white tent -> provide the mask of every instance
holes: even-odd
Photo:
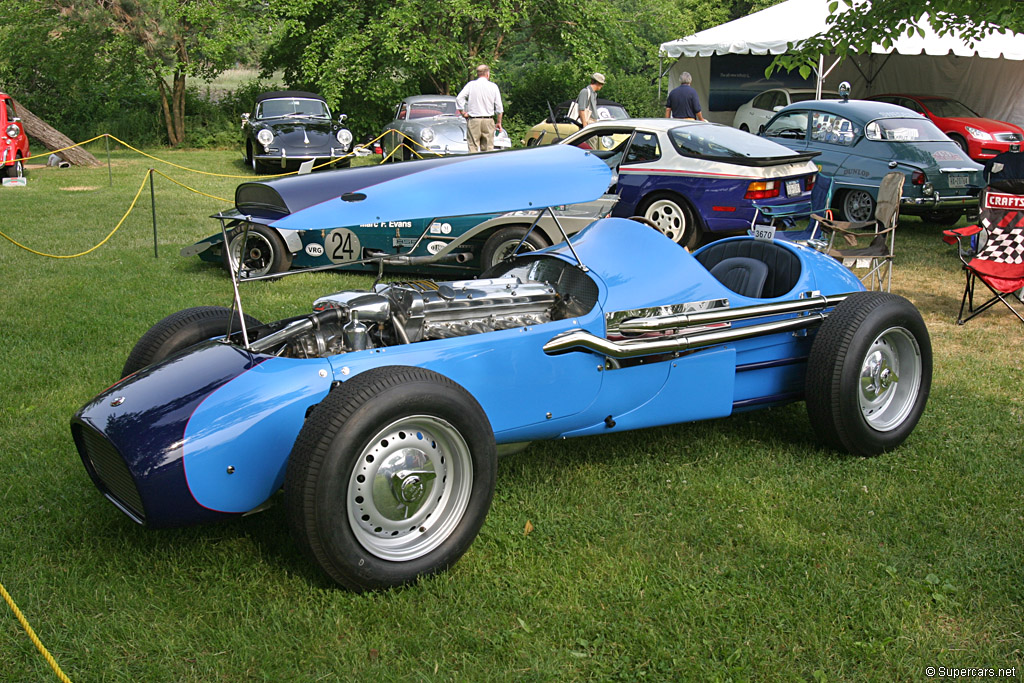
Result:
[[[958,36],[939,37],[925,20],[920,23],[925,35],[901,36],[888,51],[876,43],[870,53],[846,57],[829,74],[828,70],[837,58],[824,55],[825,87],[834,90],[843,80],[851,82],[853,98],[892,92],[939,95],[957,98],[984,116],[1024,124],[1024,35],[1005,32],[988,36],[970,47]],[[770,81],[763,77],[768,57],[743,58],[738,56],[785,54],[789,43],[797,43],[826,30],[829,0],[788,0],[764,10],[681,39],[661,44],[661,56],[675,59],[668,70],[670,88],[677,86],[681,72],[690,72],[709,119],[730,123],[737,98],[773,87],[795,85],[794,76],[776,71]],[[728,89],[733,97],[716,97],[728,106],[715,109],[716,94]]]

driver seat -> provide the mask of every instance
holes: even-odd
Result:
[[[737,256],[724,259],[713,266],[710,270],[710,274],[731,290],[743,296],[751,298],[761,298],[762,294],[769,272],[768,267],[764,262],[748,257]]]

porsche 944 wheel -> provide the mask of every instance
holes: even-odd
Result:
[[[461,557],[478,533],[491,504],[495,478],[495,442],[487,415],[467,391],[442,375],[415,367],[385,367],[369,370],[338,386],[310,414],[298,437],[287,466],[284,489],[288,521],[299,544],[333,580],[355,591],[382,589],[413,582],[421,576],[445,570]]]
[[[503,261],[511,255],[527,233],[528,227],[512,226],[498,230],[487,239],[481,251],[481,270],[484,271]],[[543,238],[534,229],[528,236],[520,249],[520,253],[539,250],[548,246]]]
[[[236,269],[240,253],[244,253],[244,270],[252,277],[284,272],[290,269],[293,257],[276,231],[263,225],[251,224],[246,237],[245,249],[241,246],[245,228],[237,228],[229,234],[229,248],[225,250],[225,267]]]
[[[239,331],[241,327],[238,314],[227,308],[212,306],[187,308],[161,320],[151,327],[139,340],[130,353],[122,371],[122,378],[161,360],[181,350],[211,338],[222,336],[227,332],[230,320],[232,332]],[[258,320],[246,314],[245,318],[247,328],[255,327],[263,324]]]
[[[928,331],[918,310],[904,298],[884,292],[860,292],[841,302],[823,323],[812,345],[806,376],[806,403],[811,422],[818,436],[832,448],[863,456],[874,456],[897,447],[908,437],[920,419],[929,395],[932,371],[932,352]]]
[[[670,239],[691,251],[695,249],[700,244],[701,230],[688,205],[682,200],[673,195],[667,195],[661,194],[646,200],[638,210],[638,214],[657,226],[658,229]]]

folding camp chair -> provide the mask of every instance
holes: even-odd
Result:
[[[860,278],[867,288],[890,291],[894,256],[895,231],[898,223],[900,203],[905,176],[899,172],[889,172],[881,180],[876,203],[875,215],[872,220],[860,222],[847,222],[816,216],[822,232],[830,235],[825,252],[852,268],[868,268]],[[841,236],[844,247],[836,246],[836,236]],[[861,246],[865,241],[869,242],[867,246]]]
[[[811,192],[806,200],[793,205],[779,207],[754,203],[755,213],[751,223],[750,234],[756,234],[757,225],[768,225],[776,228],[774,239],[797,242],[810,242],[818,238],[819,216],[833,217],[830,208],[834,187],[833,177],[819,173]],[[808,220],[806,227],[795,227],[798,221]]]
[[[963,265],[966,281],[957,323],[962,324],[988,309],[997,302],[1001,302],[1023,323],[1024,317],[1012,304],[1014,298],[1018,304],[1024,303],[1021,297],[1024,286],[1024,194],[1014,194],[995,191],[991,185],[985,190],[979,224],[944,231],[944,239],[951,243],[955,240],[958,245],[958,255]],[[974,304],[975,287],[979,281],[992,292],[992,297],[976,308]],[[970,315],[964,317],[965,307]]]

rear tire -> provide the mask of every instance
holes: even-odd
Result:
[[[513,251],[527,233],[529,227],[519,226],[509,226],[496,231],[487,239],[481,252],[481,272],[485,271],[503,261],[512,255]],[[527,237],[519,251],[521,253],[538,250],[549,246],[535,228]]]
[[[240,253],[244,251],[243,270],[247,277],[254,277],[285,272],[290,269],[293,257],[286,247],[283,240],[277,232],[271,228],[257,224],[250,224],[246,238],[245,250],[242,246],[242,239],[245,232],[244,226],[233,229],[228,236],[228,247],[223,250],[223,261],[226,269],[236,270]]]
[[[843,220],[850,222],[862,222],[871,220],[874,216],[875,212],[875,200],[870,193],[864,190],[856,189],[845,191],[842,196],[841,203],[841,211],[843,216]]]
[[[638,208],[636,213],[656,225],[658,229],[670,239],[690,251],[695,250],[700,244],[702,237],[702,231],[694,215],[687,202],[676,195],[662,193],[646,198]]]
[[[414,582],[420,577],[442,571],[453,565],[471,545],[484,521],[493,497],[496,467],[495,440],[487,416],[472,395],[446,377],[422,368],[393,366],[370,369],[339,385],[309,414],[288,460],[284,486],[286,513],[294,537],[306,553],[335,581],[355,591],[384,589]]]
[[[139,340],[130,353],[121,373],[122,378],[164,359],[177,352],[206,340],[222,336],[227,332],[229,320],[232,321],[231,332],[238,332],[241,328],[239,316],[228,308],[213,306],[203,306],[181,310],[161,320],[151,327]],[[245,319],[247,329],[262,325],[260,321],[246,314]]]
[[[821,326],[813,342],[806,373],[806,406],[814,430],[823,442],[834,449],[862,456],[873,456],[896,448],[910,435],[922,415],[929,394],[932,374],[932,351],[928,331],[918,310],[904,298],[884,292],[857,292],[839,304]]]
[[[10,178],[21,178],[25,176],[24,163],[22,158],[20,155],[15,158],[14,164],[4,167],[5,175]]]

